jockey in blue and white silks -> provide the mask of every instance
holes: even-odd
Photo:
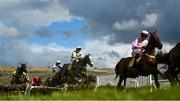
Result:
[[[60,60],[57,60],[55,64],[53,65],[52,70],[54,72],[58,72],[56,71],[62,70],[60,69],[64,66],[62,65]]]

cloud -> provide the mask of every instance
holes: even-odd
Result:
[[[122,21],[121,23],[117,22],[114,23],[113,27],[118,30],[122,30],[135,29],[133,28],[137,27],[138,23],[138,21],[132,19],[128,21]]]
[[[0,3],[0,12],[1,18],[0,22],[2,23],[4,27],[2,28],[1,26],[1,33],[6,33],[2,35],[5,36],[9,36],[7,35],[14,37],[18,34],[18,38],[26,38],[32,35],[32,34],[36,35],[40,37],[47,37],[51,36],[48,34],[50,34],[46,28],[50,26],[52,26],[50,25],[57,22],[59,23],[68,22],[72,20],[73,19],[79,19],[79,17],[72,16],[69,12],[68,8],[65,5],[65,0],[26,0],[28,1],[20,0],[1,0]],[[42,26],[40,30],[40,27],[37,31],[37,27],[39,26]]]
[[[140,22],[146,27],[151,27],[156,26],[158,18],[158,15],[153,13],[154,14],[147,14],[145,17],[144,21]]]
[[[47,27],[42,27],[44,28],[40,28],[36,30],[34,34],[40,37],[50,37],[51,36],[49,31]]]
[[[71,53],[72,49],[66,48],[56,44],[57,43],[51,43],[47,45],[42,45],[34,44],[30,46],[31,50],[34,55],[33,56],[34,59],[31,60],[31,64],[41,66],[47,66],[51,65],[57,60],[61,60],[63,64],[64,63],[69,63],[70,61]]]
[[[33,66],[48,66],[53,64],[56,60],[60,60],[64,63],[68,63],[70,62],[70,58],[72,49],[69,49],[56,44],[57,43],[51,43],[47,45],[33,44],[31,45],[24,40],[10,40],[5,42],[1,45],[0,54],[0,65],[17,65],[22,62],[24,63],[28,63],[28,65]]]
[[[113,26],[115,29],[120,31],[121,30],[134,30],[138,28],[138,26],[141,26],[145,28],[156,26],[158,18],[158,14],[151,13],[153,14],[149,14],[145,15],[145,18],[141,21],[136,20],[132,19],[131,19],[127,21],[123,20],[122,22],[115,22]]]
[[[10,39],[12,40],[6,40],[3,44],[2,42],[0,49],[1,47],[0,52],[1,50],[0,59],[0,65],[17,65],[21,62],[25,62],[29,61],[29,59],[33,58],[31,57],[32,55],[31,51],[29,47],[29,44],[24,40]]]
[[[73,18],[70,14],[67,8],[62,5],[61,5],[54,1],[55,2],[51,2],[46,8],[42,9],[37,9],[39,8],[33,9],[29,9],[24,12],[20,12],[18,16],[17,16],[22,23],[29,25],[49,25],[54,22],[60,22],[69,21]],[[32,18],[33,16],[33,20]]]
[[[20,3],[21,2],[23,1],[21,0],[11,0],[13,1],[9,0],[1,0],[0,3],[0,8],[2,9],[16,5]]]
[[[94,38],[100,39],[106,35],[111,34],[115,36],[115,40],[109,40],[111,44],[116,43],[123,42],[127,43],[135,37],[136,37],[139,32],[144,29],[158,29],[159,32],[163,33],[161,37],[162,40],[168,42],[177,42],[180,37],[179,34],[180,30],[176,27],[180,25],[178,23],[180,16],[180,12],[179,14],[180,6],[178,5],[180,2],[179,0],[172,2],[168,0],[162,3],[161,0],[138,0],[134,1],[124,0],[94,0],[88,1],[80,0],[76,1],[72,0],[26,0],[28,1],[20,0],[0,0],[0,11],[1,19],[6,26],[10,26],[17,29],[22,32],[28,34],[33,32],[33,27],[38,25],[45,26],[51,25],[54,22],[59,22],[70,21],[73,19],[83,18],[87,22],[87,26],[83,27],[84,33],[90,33],[91,37]],[[23,27],[32,28],[28,31]],[[170,32],[173,35],[169,35]]]
[[[1,51],[0,58],[0,65],[17,65],[21,62],[25,62],[29,64],[27,65],[34,66],[47,66],[51,65],[57,60],[61,60],[63,64],[64,63],[68,63],[70,62],[71,52],[75,49],[73,48],[67,48],[59,45],[55,43],[49,43],[48,45],[32,44],[32,45],[28,43],[24,40],[10,40],[12,41],[4,42],[2,45],[0,51]],[[113,67],[120,58],[123,57],[129,56],[131,51],[131,45],[127,44],[122,44],[110,45],[106,42],[108,41],[94,40],[90,40],[85,43],[84,42],[83,51],[82,49],[83,56],[89,53],[93,55],[94,61],[96,67]],[[101,45],[101,47],[97,46],[100,45]]]
[[[32,44],[31,47],[32,52],[35,53],[49,52],[53,51],[54,52],[64,51],[68,51],[72,50],[58,45],[55,43],[50,43],[47,45],[43,45],[45,46],[37,44]]]
[[[25,24],[26,25],[49,25],[54,22],[59,22],[70,21],[72,18],[69,13],[68,11],[69,10],[59,5],[54,3],[55,4],[50,4],[52,5],[48,7],[44,10],[36,9],[31,9],[27,10],[24,12],[20,12],[17,17],[21,23]],[[33,20],[32,18],[33,16]]]
[[[75,32],[71,31],[57,31],[63,34],[64,39],[70,39],[74,37],[75,35],[74,36]]]
[[[67,48],[57,44],[58,43],[49,43],[48,45],[32,44],[27,43],[25,40],[18,40],[17,39],[13,40],[7,41],[2,44],[0,48],[0,65],[17,65],[21,62],[29,63],[27,64],[30,66],[50,66],[54,64],[56,60],[61,60],[63,64],[66,63],[70,63],[71,55],[72,51],[74,51],[74,48]],[[95,40],[93,39],[86,41],[82,47],[84,48],[82,50],[83,56],[89,53],[93,56],[94,66],[97,67],[101,68],[105,67],[114,68],[114,67],[121,58],[131,56],[132,49],[131,48],[131,44],[123,43],[118,43],[111,45],[105,40],[108,40],[107,36],[104,40]],[[164,43],[163,41],[163,47],[162,51],[165,52],[169,52],[175,45],[176,44]]]
[[[178,42],[180,38],[180,34],[179,36],[180,31],[178,27],[180,23],[176,23],[180,21],[180,6],[177,5],[180,3],[180,1],[176,1],[172,2],[170,0],[164,1],[162,4],[161,0],[137,0],[133,1],[125,0],[98,0],[85,1],[81,0],[75,1],[71,0],[68,3],[69,12],[73,15],[78,16],[83,18],[87,21],[88,25],[89,26],[84,29],[85,30],[89,33],[91,33],[92,38],[96,38],[99,39],[107,35],[111,34],[115,36],[114,40],[108,40],[111,44],[123,42],[128,43],[130,43],[137,35],[138,34],[144,29],[158,30],[161,34],[161,38],[163,41],[170,42]]]
[[[86,34],[90,35],[89,40],[83,45],[85,53],[92,53],[96,64],[96,66],[103,67],[113,67],[120,58],[130,56],[131,50],[131,43],[134,38],[144,29],[157,29],[160,34],[160,38],[164,43],[163,51],[169,50],[175,45],[170,43],[175,43],[179,42],[180,37],[179,33],[180,33],[179,25],[180,27],[180,5],[179,7],[180,1],[178,0],[173,1],[167,0],[163,2],[160,0],[137,0],[133,1],[125,0],[77,0],[79,1],[71,0],[0,0],[0,34],[1,38],[0,42],[0,65],[13,65],[20,61],[28,61],[29,64],[36,65],[47,65],[53,62],[57,59],[61,59],[64,63],[70,61],[70,56],[73,49],[64,47],[59,45],[55,42],[50,43],[46,45],[42,45],[38,43],[28,43],[26,39],[27,39],[33,35],[39,36],[39,39],[51,36],[48,27],[53,23],[58,23],[69,22],[73,19],[77,19],[81,18],[86,23],[82,30]],[[70,31],[66,31],[64,32],[60,32],[64,34],[65,39],[72,38],[76,35]],[[38,26],[43,26],[39,29],[37,29]]]
[[[85,47],[85,53],[89,53],[92,54],[92,55],[94,59],[95,66],[100,67],[109,67],[113,68],[116,64],[122,57],[126,57],[131,56],[131,44],[117,43],[119,44],[109,45],[107,41],[103,40],[90,40],[88,41],[87,41],[84,47]]]
[[[162,52],[167,53],[176,45],[175,43],[171,43],[163,42],[163,45]]]
[[[12,27],[8,27],[6,26],[2,23],[0,23],[0,36],[5,37],[11,38],[9,37],[13,38],[18,36],[18,30],[16,28]]]
[[[0,3],[5,5],[0,6],[1,10],[0,9],[0,14],[4,16],[2,16],[2,20],[4,19],[5,22],[9,22],[7,21],[10,20],[12,24],[12,22],[16,22],[22,25],[32,25],[30,26],[37,25],[49,25],[53,23],[54,22],[60,22],[69,21],[73,18],[77,18],[72,16],[71,15],[67,7],[65,6],[64,1],[65,0],[51,0],[53,1],[45,0],[30,0],[25,1],[19,0],[8,1],[10,0],[3,1],[5,0],[1,0]],[[12,13],[6,13],[7,11]],[[13,16],[13,20],[12,18]]]

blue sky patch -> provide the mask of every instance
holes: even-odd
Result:
[[[84,20],[72,19],[71,21],[67,22],[62,22],[64,23],[58,22],[52,23],[51,25],[47,27],[41,26],[36,27],[35,30],[36,30],[34,35],[30,37],[27,38],[27,39],[30,43],[46,45],[50,43],[56,43],[62,46],[69,47],[74,47],[78,45],[82,45],[88,38],[88,34],[84,33],[83,34],[81,30],[86,24]]]

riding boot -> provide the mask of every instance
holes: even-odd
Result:
[[[129,67],[133,67],[135,59],[135,55],[134,58],[133,56],[129,64]]]
[[[72,64],[71,70],[75,70],[75,67],[76,61],[73,61]]]
[[[141,54],[137,54],[136,57],[136,63],[139,64],[139,62],[141,59]]]

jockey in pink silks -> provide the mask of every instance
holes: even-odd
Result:
[[[140,35],[140,36],[135,39],[132,43],[132,54],[131,54],[133,58],[130,64],[130,66],[131,68],[134,63],[134,61],[135,59],[138,63],[140,59],[137,57],[139,57],[141,53],[145,51],[145,47],[147,46],[148,42],[147,37],[148,39],[149,33],[149,32],[145,30],[143,30]]]

